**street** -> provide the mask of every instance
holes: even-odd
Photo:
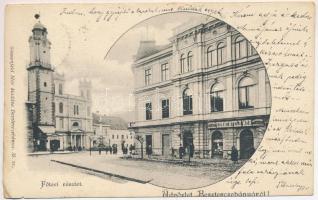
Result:
[[[119,183],[124,183],[128,181],[133,181],[141,183],[147,183],[167,188],[180,189],[184,189],[197,188],[213,184],[231,175],[242,163],[233,168],[231,162],[228,162],[211,165],[191,165],[152,161],[131,159],[124,159],[117,155],[106,155],[104,151],[100,156],[97,152],[92,152],[91,157],[89,152],[78,152],[80,153],[62,154],[52,154],[37,156],[31,156],[30,159],[33,166],[41,166],[40,170],[59,171],[77,173],[82,173],[84,177],[93,175],[97,178],[102,178],[107,181],[111,181]]]

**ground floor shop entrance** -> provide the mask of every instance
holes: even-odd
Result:
[[[253,134],[250,130],[246,129],[240,133],[240,158],[243,159],[249,159],[255,151],[254,146],[254,141]]]
[[[186,154],[190,154],[192,158],[194,153],[193,135],[192,131],[188,130],[184,130],[183,133],[183,147],[185,151]]]
[[[212,134],[211,141],[212,139],[211,143],[212,147],[211,148],[212,154],[211,152],[211,157],[214,158],[222,158],[223,156],[223,136],[221,132],[219,131],[214,131]]]

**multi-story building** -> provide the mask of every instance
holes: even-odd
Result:
[[[144,146],[151,146],[154,154],[165,155],[170,155],[178,150],[180,146],[188,149],[193,147],[195,157],[220,157],[227,158],[230,154],[233,145],[238,149],[240,158],[249,158],[260,143],[264,135],[269,119],[271,104],[271,96],[270,85],[266,70],[259,55],[247,39],[236,30],[220,20],[214,19],[190,26],[184,25],[176,28],[169,44],[165,46],[157,46],[154,41],[141,41],[132,69],[135,79],[135,120],[129,128],[138,136],[143,137],[145,142]],[[138,150],[140,144],[136,142]]]
[[[91,138],[92,142],[91,146],[95,147],[99,146],[101,144],[107,146],[111,146],[115,145],[120,149],[122,144],[129,147],[131,145],[135,146],[134,145],[134,134],[130,132],[127,128],[126,122],[123,126],[124,121],[123,121],[119,118],[115,118],[120,122],[115,123],[111,120],[109,119],[110,117],[103,115],[97,114],[93,114],[93,127],[94,133],[92,137]]]
[[[92,88],[91,82],[86,80],[79,80],[79,87],[80,95],[72,95],[64,93],[65,83],[64,75],[54,73],[54,83],[55,91],[54,95],[55,109],[55,129],[56,137],[52,139],[60,143],[60,149],[63,150],[67,149],[70,147],[88,147],[89,141],[88,136],[93,135],[92,123],[93,125],[91,107],[92,107],[91,86]]]
[[[64,76],[55,72],[50,60],[50,56],[51,42],[47,39],[48,30],[38,21],[32,29],[32,34],[29,39],[30,53],[30,63],[27,67],[28,75],[28,99],[26,104],[28,121],[28,149],[30,152],[35,151],[58,150],[64,150],[76,147],[88,147],[89,143],[88,136],[93,134],[92,124],[91,101],[91,82],[84,80],[79,82],[79,87],[80,95],[77,96],[64,93],[65,81]]]

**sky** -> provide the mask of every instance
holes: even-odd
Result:
[[[66,80],[65,92],[76,95],[79,94],[78,87],[79,80],[84,79],[92,80],[92,90],[93,106],[92,111],[112,116],[120,116],[124,118],[128,121],[133,121],[134,101],[132,93],[134,88],[133,77],[131,66],[133,62],[133,57],[137,52],[140,40],[154,39],[157,45],[169,44],[169,39],[173,34],[174,28],[186,23],[193,23],[206,20],[207,16],[201,14],[180,12],[160,15],[150,18],[137,24],[131,24],[131,27],[127,26],[124,35],[112,35],[110,31],[101,26],[91,23],[84,23],[80,26],[68,26],[67,24],[57,20],[46,24],[45,19],[41,19],[43,24],[47,27],[49,33],[48,38],[52,42],[51,57],[51,61],[57,72],[64,73]],[[105,44],[110,40],[114,41],[110,48]]]

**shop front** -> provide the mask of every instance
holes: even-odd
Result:
[[[239,159],[248,159],[252,156],[256,149],[259,145],[264,135],[266,129],[267,119],[263,118],[256,118],[250,119],[238,119],[219,121],[213,121],[208,123],[208,136],[209,140],[210,156],[212,158],[230,158],[231,152],[232,147],[235,146],[239,153]]]

